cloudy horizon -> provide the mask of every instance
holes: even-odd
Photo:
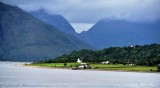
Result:
[[[159,8],[160,4],[160,0],[22,0],[0,0],[1,1],[7,4],[14,5],[15,5],[26,11],[34,11],[42,9],[44,9],[50,14],[59,14],[65,17],[72,25],[75,28],[76,32],[86,31],[87,30],[97,22],[102,19],[121,20],[123,20],[135,22],[153,22],[159,20],[160,20],[160,10]]]

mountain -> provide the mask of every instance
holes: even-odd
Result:
[[[98,22],[92,27],[87,31],[83,32],[80,34],[81,38],[82,39],[89,44],[98,49],[101,49],[106,47],[110,47],[117,46],[115,47],[122,46],[141,45],[148,44],[156,43],[160,43],[160,22],[154,22],[150,23],[144,22],[143,23],[129,22],[122,20],[101,20]]]
[[[65,53],[68,53],[74,50],[85,49],[83,48],[89,49],[93,48],[84,43],[75,37],[68,34],[64,33],[60,31],[55,27],[46,23],[43,22],[37,19],[31,15],[25,12],[19,8],[15,6],[12,6],[4,4],[0,2],[0,60],[21,61],[37,61],[55,57]]]
[[[30,14],[39,19],[51,25],[52,25],[58,29],[60,29],[62,32],[73,35],[77,37],[77,34],[74,29],[70,24],[63,16],[54,14],[52,15],[48,13],[43,9],[42,9],[35,11],[31,11]]]

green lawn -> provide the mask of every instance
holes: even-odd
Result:
[[[116,70],[129,71],[139,71],[146,72],[150,72],[150,70],[156,71],[157,69],[157,67],[155,66],[129,66],[121,64],[117,64],[113,65],[114,64],[109,65],[103,64],[92,64],[91,66],[95,67],[95,69],[108,70]]]
[[[91,67],[94,67],[89,69],[98,70],[113,70],[128,71],[136,71],[147,72],[151,72],[151,70],[154,71],[158,70],[157,69],[157,67],[155,66],[129,66],[121,64],[90,64]],[[49,67],[60,68],[70,68],[75,67],[79,65],[78,63],[67,63],[66,67],[64,65],[64,63],[41,63],[37,64],[31,64],[31,66],[36,66]]]
[[[64,65],[64,63],[39,63],[37,64],[29,64],[32,66],[40,66],[47,67],[51,67],[64,68],[68,67],[68,68],[74,66],[81,65],[77,63],[67,63],[66,67]]]

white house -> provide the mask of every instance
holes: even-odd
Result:
[[[111,62],[107,61],[104,61],[100,63],[104,64],[109,64]]]
[[[89,68],[89,64],[85,63],[81,63],[79,67],[80,68]]]
[[[83,61],[78,58],[77,62],[79,63],[83,63],[81,62]]]

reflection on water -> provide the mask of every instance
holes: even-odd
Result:
[[[0,88],[160,88],[160,74],[158,73],[146,73],[126,72],[122,72],[102,71],[96,71],[78,70],[71,70],[55,69],[35,68],[19,66],[19,64],[23,64],[25,63],[17,62],[0,62]]]

